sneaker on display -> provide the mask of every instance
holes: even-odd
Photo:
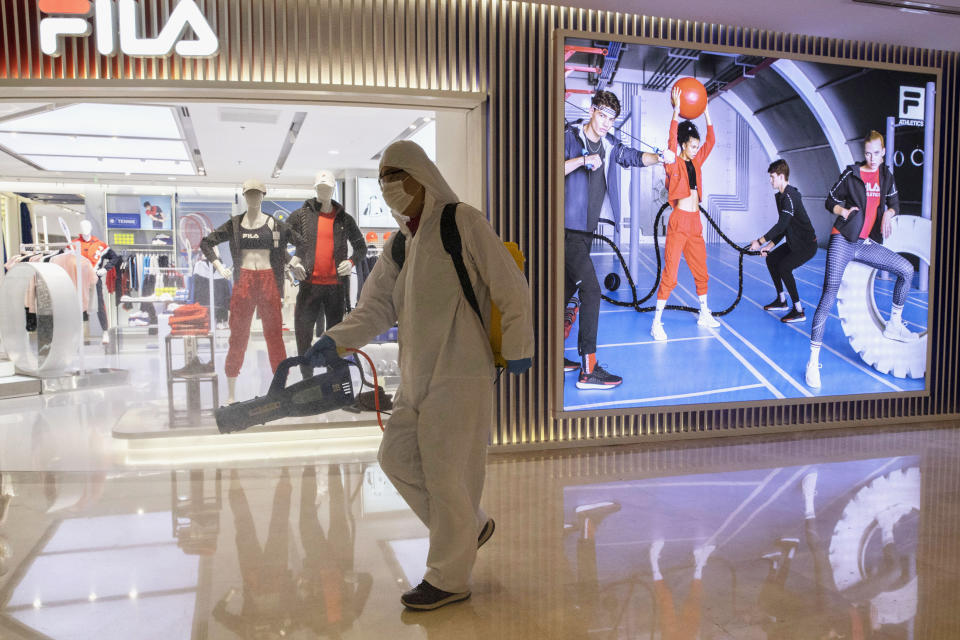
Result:
[[[883,331],[883,336],[888,339],[903,342],[911,342],[919,340],[919,335],[915,333],[910,332],[902,321],[898,319],[894,320],[892,319],[887,322]]]
[[[803,310],[797,310],[796,308],[792,308],[788,313],[781,317],[781,322],[786,323],[790,323],[803,322],[807,319]]]
[[[787,302],[779,299],[779,297],[770,302],[763,307],[766,311],[776,310],[785,310],[789,308],[789,306]]]
[[[606,371],[600,364],[596,364],[592,372],[588,374],[581,370],[576,386],[580,389],[612,389],[622,383],[622,378]]]
[[[666,341],[668,338],[663,326],[663,322],[654,322],[651,327],[651,335],[655,340],[660,341]]]
[[[806,385],[812,388],[821,388],[821,379],[820,372],[821,364],[817,362],[811,361],[806,365],[805,378]]]
[[[214,364],[212,361],[205,363],[201,362],[198,358],[194,358],[180,369],[171,370],[171,375],[178,377],[195,377],[207,375],[214,373]]]
[[[709,311],[700,311],[699,313],[697,322],[698,326],[706,328],[719,328],[721,325]]]

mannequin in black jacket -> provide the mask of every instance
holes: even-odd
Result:
[[[301,236],[295,256],[291,261],[291,269],[300,282],[294,316],[295,331],[299,355],[303,355],[313,342],[314,326],[324,330],[339,323],[343,318],[347,293],[349,289],[349,277],[355,264],[366,257],[366,244],[356,222],[333,197],[336,182],[332,173],[325,170],[317,174],[314,186],[317,195],[292,214],[286,222]],[[312,367],[300,367],[304,378],[312,376]],[[353,247],[352,257],[348,259],[347,243]]]

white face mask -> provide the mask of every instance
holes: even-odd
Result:
[[[409,237],[412,233],[406,224],[412,219],[410,217],[396,212],[391,209],[391,214],[397,223],[400,231],[405,235]]]
[[[404,190],[403,181],[397,180],[398,181],[389,182],[383,185],[382,189],[383,199],[393,212],[401,213],[407,209],[414,199],[414,196],[409,194]]]

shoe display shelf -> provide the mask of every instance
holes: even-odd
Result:
[[[219,378],[215,370],[215,343],[212,333],[197,335],[168,335],[164,337],[166,370],[168,393],[169,426],[172,428],[198,425],[204,416],[212,416],[214,411],[219,405]],[[186,388],[186,407],[178,407],[174,388],[181,385]],[[202,404],[202,387],[205,383],[210,385],[212,400],[211,406],[204,408]],[[182,366],[174,369],[174,345],[179,346],[182,353]],[[208,360],[202,363],[199,356],[199,346],[204,343],[208,346]]]

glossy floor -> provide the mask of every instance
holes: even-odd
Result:
[[[404,505],[371,459],[330,464],[321,458],[284,467],[272,464],[160,470],[19,471],[2,473],[0,632],[1,638],[455,638],[885,638],[954,639],[960,637],[960,536],[960,429],[913,429],[906,431],[827,433],[490,456],[484,506],[497,522],[496,534],[478,554],[471,600],[428,613],[404,612],[398,596],[423,576],[427,531]]]

